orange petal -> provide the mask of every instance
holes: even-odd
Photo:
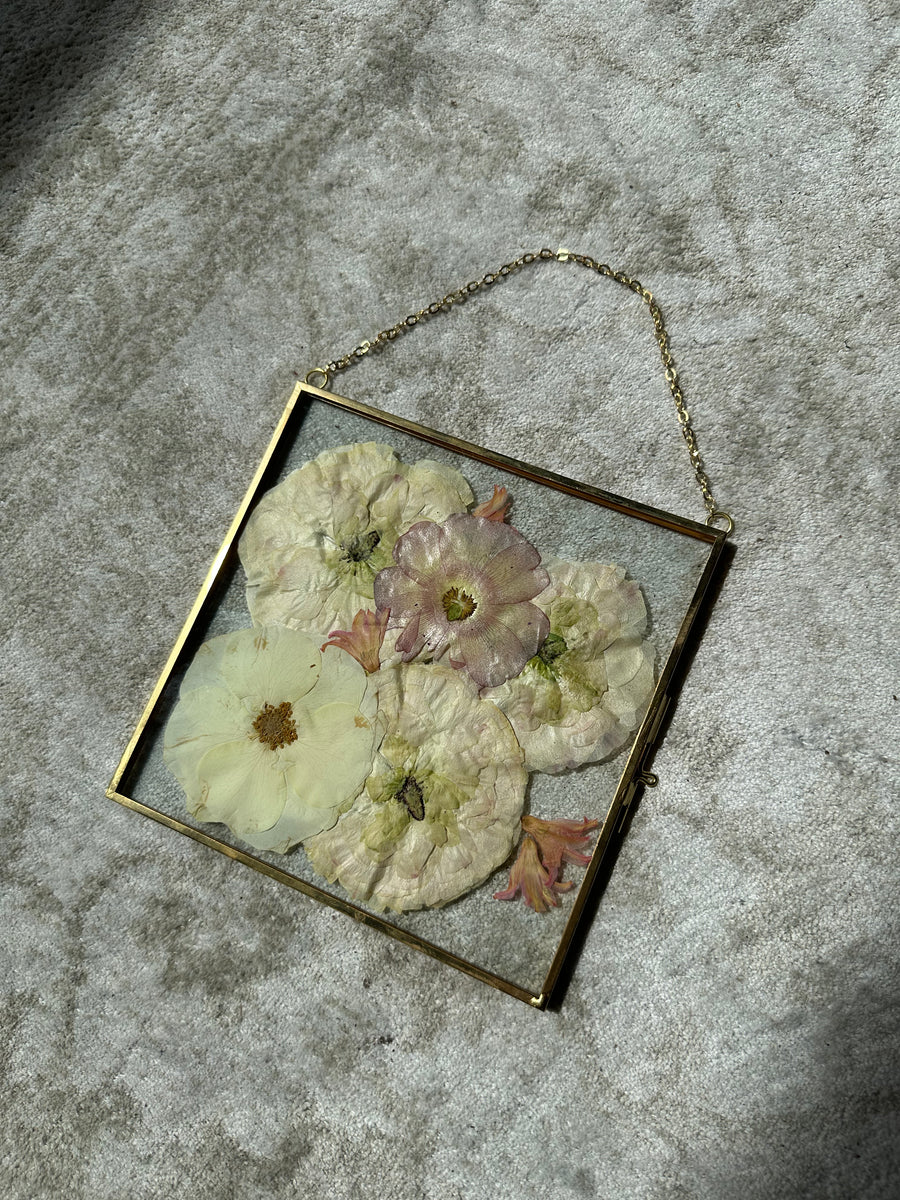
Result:
[[[360,610],[354,618],[351,631],[334,630],[330,632],[328,641],[322,644],[321,650],[331,645],[343,649],[359,662],[368,673],[373,673],[380,668],[380,652],[389,616],[388,608],[376,611]]]
[[[502,522],[506,520],[509,507],[511,503],[508,498],[508,492],[505,487],[494,485],[492,498],[481,503],[472,510],[472,515],[494,521]]]
[[[536,912],[545,912],[558,905],[557,893],[569,890],[573,885],[569,883],[562,884],[551,880],[548,872],[541,864],[536,843],[532,837],[526,834],[522,841],[518,855],[510,871],[509,887],[505,890],[494,894],[494,899],[513,900],[520,892],[524,902]]]

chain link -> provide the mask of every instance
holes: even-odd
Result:
[[[638,280],[593,259],[561,248],[557,251],[544,248],[537,252],[524,254],[477,280],[471,281],[380,332],[370,341],[364,341],[342,357],[307,372],[306,382],[312,386],[326,387],[332,376],[354,365],[370,354],[381,349],[419,324],[464,302],[476,293],[508,277],[522,268],[541,261],[571,262],[586,268],[631,290],[646,304],[652,319],[666,379],[673,399],[680,428],[687,447],[692,467],[708,513],[707,525],[723,518],[727,523],[727,533],[734,527],[730,516],[717,508],[701,456],[673,357],[662,311],[654,296]]]

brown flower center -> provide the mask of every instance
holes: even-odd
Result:
[[[442,596],[441,601],[448,621],[457,621],[465,619],[471,616],[477,608],[477,604],[471,595],[456,587],[452,587]]]
[[[253,728],[259,741],[265,744],[273,751],[297,741],[296,725],[293,718],[291,702],[284,701],[276,707],[266,702],[253,722]]]
[[[424,820],[425,815],[424,798],[421,786],[413,776],[406,776],[395,798],[403,804],[412,818],[418,821]]]

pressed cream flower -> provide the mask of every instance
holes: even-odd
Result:
[[[494,705],[480,699],[469,678],[441,664],[414,664],[383,671],[378,690],[378,727],[386,732],[363,791],[334,827],[306,841],[304,847],[315,870],[330,882],[338,881],[351,898],[379,910],[403,911],[445,905],[480,884],[508,857],[518,835],[527,778],[520,749],[508,722]]]
[[[390,628],[400,630],[395,646],[407,662],[420,655],[438,660],[445,652],[451,667],[465,669],[479,687],[492,687],[519,673],[543,643],[549,630],[548,617],[530,601],[547,586],[547,574],[540,565],[540,553],[516,530],[500,521],[468,515],[455,515],[441,524],[417,523],[394,546],[395,566],[382,571],[375,580],[375,598],[378,608],[390,610]]]
[[[328,450],[295,471],[261,498],[247,524],[238,547],[247,578],[247,599],[253,621],[258,624],[279,623],[324,636],[334,628],[349,629],[356,612],[372,606],[374,576],[391,562],[395,540],[418,520],[437,521],[464,510],[475,499],[463,476],[455,469],[430,459],[404,465],[389,446],[373,443],[359,443]]]
[[[322,654],[311,637],[281,626],[243,629],[211,639],[201,646],[186,673],[165,733],[164,760],[186,792],[188,809],[199,821],[223,823],[244,841],[258,849],[284,853],[299,842],[335,824],[340,806],[357,793],[370,769],[374,748],[374,698],[367,695],[366,673],[352,657],[338,651]]]
[[[623,748],[643,718],[654,687],[654,647],[643,638],[647,619],[646,608],[638,584],[626,579],[623,568],[590,562],[576,563],[553,560],[546,562],[551,584],[535,601],[549,616],[549,633],[521,675],[484,693],[507,714],[524,750],[527,769],[554,773],[607,758]]]

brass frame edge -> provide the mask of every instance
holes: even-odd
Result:
[[[298,388],[335,407],[349,410],[381,424],[490,465],[499,465],[512,473],[582,499],[589,499],[626,515],[636,517],[709,543],[724,542],[728,533],[691,518],[686,518],[575,480],[484,448],[460,438],[430,428],[314,386],[298,382]]]
[[[595,880],[625,811],[629,809],[639,788],[644,786],[641,776],[646,757],[655,750],[659,731],[673,697],[669,689],[678,664],[718,566],[727,534],[720,530],[722,535],[712,549],[658,681],[647,712],[637,733],[617,788],[602,825],[588,866],[543,985],[543,993],[551,997],[578,929],[584,909],[589,901]]]
[[[303,386],[298,383],[291,394],[238,509],[217,552],[147,703],[114,773],[107,790],[107,796],[116,791],[123,775],[185,643],[216,580],[242,521],[251,504],[261,480],[276,450]]]
[[[410,948],[420,950],[435,959],[530,1004],[536,999],[531,991],[471,963],[415,934],[411,934],[383,918],[320,888],[247,852],[232,846],[190,824],[116,791],[111,784],[106,793],[107,798],[182,834],[212,849],[220,851],[227,857],[259,872],[311,898],[354,918],[357,922],[379,929]]]

